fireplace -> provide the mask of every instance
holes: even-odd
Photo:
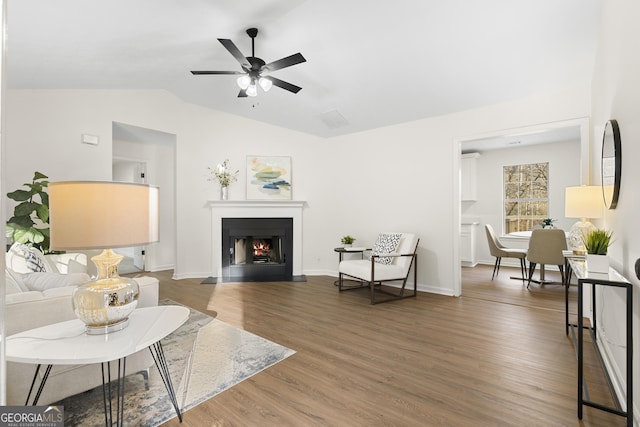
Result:
[[[203,281],[203,283],[212,284],[229,280],[224,278],[222,262],[226,263],[227,268],[225,273],[228,274],[229,258],[229,244],[223,242],[221,230],[223,219],[243,218],[248,219],[254,218],[258,219],[265,218],[288,218],[293,220],[292,243],[292,250],[286,253],[286,261],[292,265],[292,281],[305,281],[306,279],[303,273],[302,262],[303,249],[302,245],[303,235],[303,209],[306,203],[302,201],[272,200],[212,200],[207,203],[211,209],[211,250],[212,274]],[[225,256],[223,256],[223,248],[226,244]]]
[[[222,263],[222,280],[227,281],[275,281],[292,280],[293,224],[293,218],[222,218]]]

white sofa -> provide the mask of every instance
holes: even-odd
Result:
[[[45,271],[30,271],[19,253],[24,249],[12,247],[6,257],[6,287],[5,332],[7,336],[30,329],[76,318],[72,308],[71,297],[76,286],[89,280],[86,270],[86,255],[78,253],[57,255],[44,255],[32,252],[41,257],[40,262],[44,264]],[[59,401],[64,398],[102,385],[102,372],[99,364],[94,365],[59,365],[53,367],[38,403],[43,405]],[[34,374],[36,365],[7,362],[7,405],[24,405]],[[159,283],[157,279],[149,277],[135,278],[140,288],[138,307],[158,306]],[[148,368],[154,363],[148,350],[144,350],[127,357],[126,370],[131,375],[139,372],[148,373]]]

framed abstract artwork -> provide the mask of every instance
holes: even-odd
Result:
[[[247,156],[247,165],[246,169],[247,175],[246,183],[247,187],[246,196],[247,200],[267,200],[272,199],[291,200],[291,158],[287,156]]]

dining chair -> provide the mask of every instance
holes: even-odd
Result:
[[[566,232],[561,229],[556,228],[552,229],[539,229],[533,230],[531,236],[527,253],[527,258],[529,262],[528,287],[530,286],[537,263],[542,266],[547,265],[557,265],[560,271],[562,279],[562,283],[565,283],[564,269],[565,259],[562,251],[567,250]]]
[[[489,224],[485,224],[485,228],[489,247],[491,255],[496,258],[492,276],[492,281],[499,272],[502,257],[503,258],[515,258],[520,260],[521,273],[523,285],[525,284],[527,271],[525,259],[527,255],[527,250],[523,249],[509,248],[505,246],[500,242],[495,233],[493,227]]]

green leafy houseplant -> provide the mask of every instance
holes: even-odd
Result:
[[[609,247],[612,242],[612,238],[613,232],[601,229],[595,229],[595,230],[588,232],[583,238],[584,245],[588,254],[597,255],[606,255]]]
[[[349,235],[346,235],[341,238],[341,243],[348,245],[353,244],[353,243],[356,239],[353,237]]]
[[[553,225],[553,222],[557,221],[555,220],[550,218],[546,218],[542,220],[542,224],[543,228],[550,227],[554,226]]]
[[[19,203],[15,206],[13,216],[7,221],[6,230],[6,236],[10,242],[17,242],[38,248],[44,253],[48,253],[50,241],[49,226],[49,203],[48,194],[46,191],[49,182],[47,176],[41,173],[36,171],[31,183],[24,183],[28,190],[20,189],[7,193],[9,198]]]

